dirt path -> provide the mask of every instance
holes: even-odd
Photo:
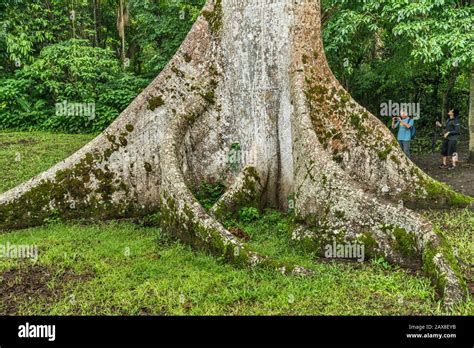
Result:
[[[458,145],[459,161],[459,166],[453,172],[446,169],[439,169],[438,167],[441,163],[441,157],[439,153],[432,153],[413,156],[413,161],[428,174],[434,178],[451,186],[457,191],[470,196],[474,196],[474,164],[468,163],[468,146],[467,142],[462,142]]]

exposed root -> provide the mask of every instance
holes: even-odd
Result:
[[[430,224],[417,214],[405,208],[391,204],[365,191],[358,182],[354,181],[336,164],[331,159],[320,143],[309,118],[304,102],[297,102],[300,107],[295,113],[295,144],[296,151],[301,154],[300,159],[296,164],[296,204],[295,211],[298,218],[314,228],[313,239],[317,240],[316,247],[321,248],[321,241],[326,242],[335,239],[341,243],[348,243],[352,241],[362,241],[374,253],[380,254],[391,262],[414,269],[419,269],[422,260],[425,272],[432,280],[440,294],[444,295],[445,303],[450,304],[463,300],[466,289],[461,276],[456,271],[456,262],[447,262],[446,250],[439,250],[437,262],[432,262],[434,256],[424,257],[427,246],[426,240],[437,240]],[[295,98],[304,97],[295,92]]]
[[[281,263],[271,258],[252,251],[247,244],[237,238],[212,216],[208,214],[195,198],[184,182],[184,178],[176,163],[179,163],[176,153],[176,145],[171,133],[162,149],[163,166],[171,179],[164,179],[162,184],[161,217],[161,226],[163,230],[175,236],[199,250],[210,252],[214,255],[221,257],[234,264],[253,268],[257,266],[276,269],[283,274],[302,275],[310,275],[312,271],[298,266]]]
[[[457,269],[456,261],[451,259],[449,248],[443,247],[440,238],[426,220],[412,211],[387,201],[390,197],[403,197],[410,199],[447,197],[446,199],[465,203],[472,200],[449,191],[440,183],[428,196],[431,180],[407,159],[401,153],[394,145],[395,140],[388,130],[373,116],[356,104],[342,88],[332,74],[325,59],[319,30],[313,30],[313,26],[319,26],[318,9],[308,5],[307,9],[300,6],[298,16],[303,19],[295,27],[295,41],[291,82],[292,97],[295,108],[292,119],[295,160],[295,212],[298,219],[311,227],[310,231],[298,230],[294,237],[319,250],[326,243],[335,240],[340,243],[362,242],[367,248],[369,253],[382,256],[391,262],[414,269],[424,269],[448,305],[462,301],[466,292],[465,284]],[[395,195],[389,197],[383,194],[379,188],[384,186]],[[387,153],[391,153],[402,161],[386,160]],[[314,25],[307,24],[314,21]]]
[[[181,104],[175,100],[183,95],[203,93],[198,85],[192,85],[182,77],[191,81],[200,77],[207,71],[203,63],[212,61],[212,44],[206,20],[200,17],[176,54],[165,68],[157,77],[122,113],[104,132],[84,147],[65,160],[21,185],[0,195],[0,230],[6,230],[29,227],[43,224],[46,219],[60,217],[67,220],[80,218],[103,219],[142,216],[158,209],[161,175],[159,168],[158,148],[168,124]],[[193,55],[193,60],[188,63],[184,57],[188,52]]]
[[[234,183],[211,208],[210,213],[220,221],[224,221],[236,216],[240,208],[247,207],[254,207],[258,208],[260,204],[260,200],[263,190],[259,176],[254,166],[246,166]]]
[[[329,156],[328,160],[336,164],[354,181],[358,182],[361,187],[378,197],[395,202],[402,200],[413,208],[467,207],[473,202],[474,198],[457,193],[447,185],[436,181],[427,175],[405,156],[400,148],[396,139],[386,125],[356,102],[333,75],[326,59],[323,46],[318,2],[297,7],[299,21],[295,25],[295,44],[293,48],[293,70],[300,80],[297,85],[292,85],[292,90],[305,95],[296,104],[304,103],[311,125],[323,149]]]
[[[313,227],[302,225],[295,229],[292,236],[292,240],[308,249],[315,250],[321,257],[327,257],[326,252],[328,246],[332,247],[333,243],[343,247],[348,246],[352,248],[358,244],[364,246],[364,259],[382,257],[390,262],[415,271],[422,271],[431,281],[446,306],[450,306],[467,298],[468,294],[467,286],[454,257],[450,246],[444,241],[443,237],[432,230],[431,225],[427,224],[416,230],[407,230],[402,227],[385,226],[379,229],[375,227],[362,233],[352,233],[343,230],[336,234]],[[413,212],[407,212],[407,216]],[[329,257],[335,257],[334,253]],[[351,257],[356,258],[355,254]]]
[[[284,264],[269,257],[261,255],[251,250],[247,244],[237,238],[219,223],[216,218],[207,213],[194,196],[187,186],[181,168],[182,154],[179,150],[184,140],[184,136],[189,126],[189,119],[186,115],[200,115],[206,110],[207,106],[206,100],[189,97],[181,114],[177,115],[171,124],[160,148],[161,171],[167,174],[162,178],[161,187],[161,225],[163,230],[175,236],[199,250],[209,252],[234,264],[253,268],[259,266],[277,269],[284,274],[293,274],[297,275],[310,274],[311,271],[298,266]],[[258,196],[261,190],[257,173],[252,167],[247,167],[234,187],[217,205],[222,216],[227,214],[225,208],[237,207],[237,203],[242,204],[249,203]],[[237,200],[238,196],[242,200]]]

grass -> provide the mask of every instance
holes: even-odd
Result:
[[[53,165],[66,158],[93,138],[93,135],[76,135],[54,134],[39,132],[26,133],[18,132],[0,132],[0,193],[15,186],[48,169]]]
[[[157,228],[144,227],[131,221],[116,221],[88,224],[56,222],[46,226],[22,230],[0,235],[0,245],[37,245],[40,257],[36,260],[0,259],[0,314],[45,315],[296,315],[423,315],[446,314],[470,315],[474,314],[472,302],[461,305],[448,314],[444,311],[427,279],[388,264],[382,259],[361,263],[322,261],[312,254],[290,245],[289,237],[292,226],[291,220],[279,212],[268,211],[251,222],[228,221],[229,226],[240,229],[250,236],[250,243],[258,251],[314,269],[316,276],[305,278],[283,276],[275,271],[238,269],[204,253],[196,253],[187,246],[166,236]],[[54,161],[62,159],[89,140],[87,136],[9,133],[0,135],[0,178],[4,179],[0,191],[5,190],[47,168]],[[474,215],[471,211],[454,210],[450,212],[426,212],[459,249],[459,257],[468,264],[472,257],[473,243],[471,234]],[[9,162],[7,157],[19,150],[20,145],[5,145],[7,136],[10,143],[32,138],[36,142],[23,144],[21,151],[27,155],[33,147],[37,155],[31,156],[24,168],[7,169],[2,165]],[[462,270],[472,279],[467,267]],[[62,145],[56,146],[59,138]]]

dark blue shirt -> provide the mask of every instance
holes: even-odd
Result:
[[[448,133],[449,131],[448,140],[457,140],[457,139],[460,134],[460,123],[458,119],[456,118],[452,119],[448,119],[445,126],[445,133]]]

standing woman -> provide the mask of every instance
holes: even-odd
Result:
[[[457,141],[460,134],[460,124],[458,118],[459,112],[456,108],[452,110],[450,110],[448,114],[449,118],[446,123],[444,130],[444,139],[441,152],[443,163],[439,168],[442,169],[448,168],[450,170],[456,169],[457,163]],[[452,157],[452,166],[448,167],[447,162],[448,157]],[[437,127],[442,127],[441,123],[437,122]]]

